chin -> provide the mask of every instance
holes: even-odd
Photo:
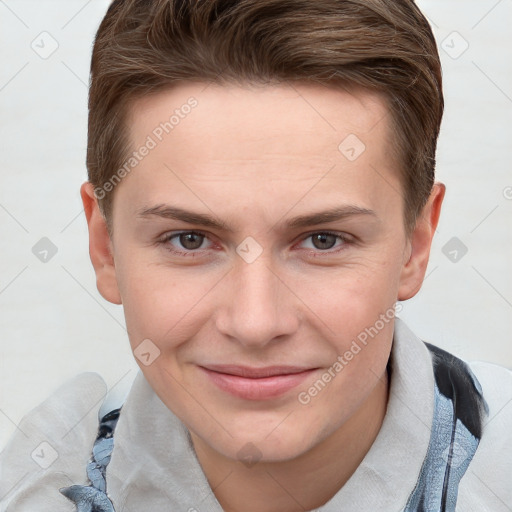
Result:
[[[212,448],[224,455],[225,457],[237,460],[248,465],[255,462],[270,462],[268,463],[289,461],[298,457],[308,450],[314,444],[314,440],[310,438],[311,432],[304,432],[292,425],[292,430],[283,430],[277,434],[279,427],[273,431],[268,428],[263,431],[252,431],[249,436],[246,432],[228,439],[223,439],[223,444],[211,443]]]

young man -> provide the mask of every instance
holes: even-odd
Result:
[[[512,509],[512,372],[486,363],[467,363],[417,338],[395,314],[401,302],[414,296],[421,287],[444,194],[444,185],[434,182],[435,152],[443,108],[439,57],[430,27],[413,2],[406,0],[244,0],[225,2],[218,0],[114,0],[98,31],[92,57],[87,165],[90,179],[81,189],[90,235],[90,253],[101,295],[110,302],[123,305],[131,347],[141,369],[125,401],[103,396],[104,381],[96,374],[81,374],[27,416],[3,453],[1,493],[5,510],[70,510],[72,500],[80,511],[225,511],[229,512],[362,511],[504,511]],[[45,468],[34,465],[37,456],[49,461],[51,449],[58,455]]]

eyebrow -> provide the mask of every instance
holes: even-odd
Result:
[[[229,225],[211,215],[191,211],[175,206],[161,204],[151,207],[143,208],[137,211],[137,217],[145,219],[150,218],[154,216],[162,218],[176,220],[191,224],[195,224],[232,233],[235,231]],[[342,220],[352,217],[359,216],[371,216],[378,219],[376,212],[372,210],[354,205],[344,205],[323,211],[302,215],[289,219],[285,223],[285,227],[290,229],[303,228],[310,226]]]

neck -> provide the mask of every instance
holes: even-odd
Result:
[[[386,412],[389,384],[388,373],[385,371],[375,388],[352,417],[337,430],[312,449],[291,460],[272,462],[259,461],[255,466],[247,467],[238,461],[225,457],[214,450],[200,438],[190,432],[196,454],[208,481],[218,501],[225,512],[302,512],[320,507],[330,500],[343,486],[356,470],[378,435]]]

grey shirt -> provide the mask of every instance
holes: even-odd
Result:
[[[162,402],[139,371],[125,400],[110,392],[105,400],[105,381],[96,373],[83,373],[67,382],[45,401],[26,415],[0,456],[0,512],[46,512],[74,511],[76,506],[59,493],[59,488],[77,484],[88,485],[86,467],[98,429],[98,416],[118,405],[124,404],[114,435],[114,447],[106,478],[108,494],[117,512],[144,511],[222,512],[197,459],[187,428]],[[316,510],[320,512],[402,512],[416,485],[428,450],[434,413],[434,378],[432,357],[426,345],[397,317],[391,356],[393,370],[386,416],[376,440],[352,477],[326,504]],[[456,510],[462,512],[512,512],[512,371],[494,364],[478,362],[469,365],[481,385],[489,410],[483,425],[483,434],[476,452],[460,482]]]

